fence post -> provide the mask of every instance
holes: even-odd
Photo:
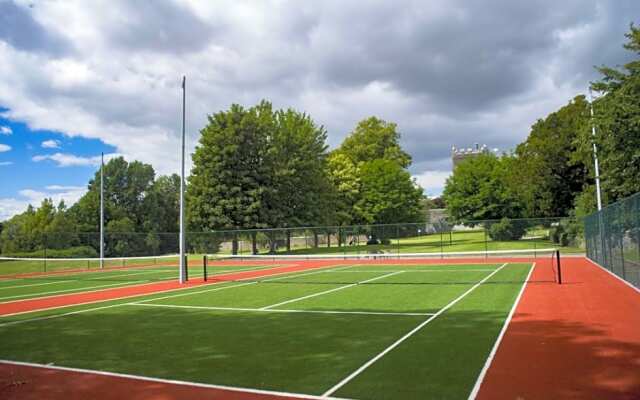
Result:
[[[44,268],[44,272],[46,272],[47,268],[47,245],[46,234],[43,234],[44,253],[44,260],[43,264]]]
[[[397,257],[400,258],[400,224],[396,225],[396,229],[397,245]]]
[[[485,251],[485,258],[489,257],[488,256],[488,245],[487,228],[486,224],[487,223],[483,224],[484,237]]]

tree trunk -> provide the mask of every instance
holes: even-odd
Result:
[[[290,252],[291,250],[291,232],[290,230],[286,230],[286,248],[287,252]]]
[[[237,236],[234,235],[233,239],[232,240],[232,255],[237,255],[238,253],[239,245]]]
[[[258,254],[257,243],[257,234],[254,230],[251,235],[252,239],[252,253],[253,255],[257,255]]]

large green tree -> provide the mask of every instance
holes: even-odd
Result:
[[[193,165],[190,176],[187,191],[188,222],[191,230],[209,231],[219,229],[265,228],[266,224],[263,217],[264,191],[269,181],[267,166],[265,160],[268,150],[268,140],[274,127],[272,107],[269,103],[263,102],[258,105],[248,109],[234,103],[229,110],[219,112],[208,117],[208,123],[201,131],[201,137],[193,155]]]
[[[567,216],[573,208],[576,196],[580,194],[588,180],[587,167],[576,154],[578,144],[576,138],[578,134],[586,129],[588,122],[588,104],[583,95],[576,97],[567,105],[539,120],[534,124],[527,139],[516,148],[517,161],[511,172],[510,183],[516,186],[518,193],[522,197],[527,217],[546,217]]]
[[[620,68],[603,67],[599,68],[602,78],[593,84],[591,88],[602,95],[594,103],[596,134],[601,170],[603,192],[610,201],[614,201],[640,191],[640,122],[640,57],[640,29],[632,24],[626,36],[628,40],[624,47],[635,54],[635,59],[625,64]],[[583,153],[587,159],[592,160],[590,156],[591,140],[590,131],[585,131],[582,137]],[[591,169],[592,162],[587,163]]]
[[[447,179],[443,195],[449,215],[457,222],[500,219],[504,217],[513,218],[522,217],[523,207],[521,200],[515,188],[509,184],[509,171],[515,167],[516,161],[514,157],[506,155],[500,157],[490,153],[485,153],[473,158],[468,159],[457,165],[451,176]]]
[[[385,159],[379,159],[363,163],[360,169],[361,189],[360,195],[354,207],[360,221],[369,224],[385,224],[409,222],[418,222],[424,219],[422,208],[423,193],[421,188],[413,181],[409,173],[394,161]]]
[[[256,106],[246,109],[238,105],[232,105],[230,109],[210,116],[208,125],[201,131],[201,137],[193,157],[194,165],[189,179],[188,196],[188,215],[192,229],[208,231],[219,229],[244,229],[326,224],[332,222],[331,196],[334,191],[326,175],[326,132],[321,126],[317,126],[308,115],[292,110],[274,110],[269,102],[263,101]],[[236,251],[237,241],[235,236],[232,240]],[[275,246],[275,236],[270,242]]]
[[[339,151],[351,159],[356,164],[379,159],[391,160],[397,162],[401,167],[406,168],[411,164],[411,156],[402,149],[399,142],[400,138],[400,134],[395,123],[388,122],[372,116],[359,122],[354,130],[345,139],[341,145]]]
[[[264,189],[264,213],[267,225],[277,227],[312,225],[319,225],[331,223],[333,219],[330,204],[332,190],[326,172],[326,158],[327,154],[326,133],[323,127],[317,126],[307,114],[288,109],[274,112],[274,129],[270,131],[269,144],[265,160],[267,168],[268,184]]]
[[[411,156],[403,150],[400,144],[400,134],[395,123],[387,122],[376,117],[370,117],[359,122],[354,130],[345,139],[339,148],[331,152],[328,161],[328,170],[329,178],[335,189],[335,207],[339,224],[408,222],[407,218],[417,222],[424,219],[423,213],[414,213],[420,206],[422,194],[416,199],[415,194],[422,192],[406,170],[411,163]],[[399,203],[392,206],[384,199],[393,199]],[[402,209],[406,210],[406,216],[396,212]],[[399,182],[392,182],[388,180],[392,175]],[[392,221],[394,215],[403,221]]]

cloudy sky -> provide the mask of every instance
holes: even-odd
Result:
[[[495,1],[193,1],[97,1],[0,1],[0,221],[47,196],[73,203],[84,191],[87,182],[97,168],[101,152],[151,163],[160,174],[179,172],[180,77],[187,75],[188,145],[192,150],[208,115],[236,103],[249,106],[266,98],[278,107],[291,107],[307,112],[328,130],[330,146],[336,147],[360,119],[373,115],[397,123],[406,149],[413,157],[412,173],[430,196],[439,194],[451,169],[450,146],[469,147],[476,142],[507,150],[525,138],[532,123],[582,93],[597,76],[594,65],[620,65],[631,56],[621,48],[630,22],[640,23],[640,2],[636,0]]]

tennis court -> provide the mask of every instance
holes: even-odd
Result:
[[[155,257],[121,258],[107,260],[102,270],[97,259],[28,259],[0,258],[0,272],[6,275],[0,277],[0,303],[19,300],[85,292],[165,281],[178,280],[178,267],[179,261],[177,256],[161,256]],[[254,270],[273,267],[273,265],[244,265],[239,263],[228,265],[211,272],[217,274]],[[192,265],[189,270],[190,278],[195,279],[202,279],[203,273],[203,265]],[[41,270],[46,261],[49,268],[41,273],[30,273],[35,265]],[[5,276],[14,272],[19,274]]]
[[[306,267],[295,272],[276,272],[278,267],[239,262],[211,263],[208,268],[208,284],[170,292],[0,317],[0,359],[216,385],[319,396],[366,399],[417,398],[466,398],[473,393],[490,354],[525,284],[558,285],[554,253],[516,258],[401,260],[287,260],[291,264]],[[158,279],[176,272],[157,267],[131,272],[114,271],[64,275],[47,286],[95,284],[95,279],[130,279],[126,285],[139,280]],[[9,293],[11,284],[26,292],[12,296],[43,295],[42,287],[21,282],[1,282]],[[202,269],[190,267],[191,279],[202,280]],[[537,279],[530,279],[533,268],[538,269]],[[80,286],[62,290],[83,290]]]

